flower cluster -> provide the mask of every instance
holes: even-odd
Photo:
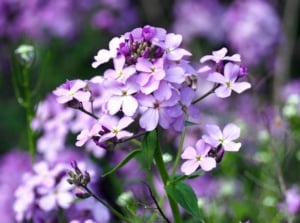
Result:
[[[17,222],[21,222],[28,221],[32,219],[36,222],[46,221],[53,222],[58,222],[58,217],[55,212],[61,209],[65,210],[64,218],[72,220],[77,216],[71,213],[76,212],[79,220],[81,215],[81,219],[93,219],[97,221],[103,220],[104,223],[110,218],[105,207],[100,204],[96,205],[99,211],[104,214],[101,218],[94,212],[96,202],[93,198],[85,201],[85,205],[75,203],[76,196],[73,194],[80,196],[82,192],[77,188],[75,184],[70,184],[67,179],[69,178],[69,163],[63,162],[50,163],[42,160],[34,164],[32,170],[23,174],[22,181],[18,188],[16,189],[15,194],[16,199],[13,206],[16,216]],[[77,164],[82,169],[87,169],[85,162],[81,162]],[[94,170],[89,169],[89,173],[94,173]],[[79,213],[91,213],[84,215]]]
[[[188,160],[181,165],[181,171],[188,175],[194,172],[200,167],[205,171],[209,171],[216,167],[217,162],[220,162],[223,156],[225,151],[240,151],[241,143],[232,142],[240,136],[240,131],[239,127],[231,123],[226,125],[222,132],[219,127],[215,125],[207,125],[206,128],[207,134],[203,135],[201,139],[196,142],[196,147],[188,146],[182,154],[180,158]]]
[[[92,65],[93,69],[112,60],[113,68],[106,70],[102,76],[97,76],[89,80],[74,80],[66,82],[53,91],[57,98],[58,103],[67,105],[80,110],[92,116],[94,121],[83,127],[77,138],[76,146],[80,147],[93,140],[97,146],[107,149],[109,145],[120,142],[124,139],[134,136],[133,131],[151,131],[159,126],[164,129],[173,130],[180,133],[183,129],[188,118],[198,118],[200,109],[195,105],[198,101],[196,94],[195,82],[198,76],[206,76],[207,80],[214,83],[213,91],[217,97],[224,98],[229,97],[234,92],[241,93],[250,88],[250,83],[239,80],[247,75],[247,68],[241,64],[241,58],[239,54],[226,57],[227,49],[223,48],[208,55],[204,56],[200,59],[201,67],[197,72],[190,64],[188,59],[191,53],[180,47],[182,36],[174,33],[167,33],[165,29],[149,26],[137,28],[119,37],[114,37],[109,44],[109,49],[103,49],[99,50]],[[188,159],[181,168],[184,173],[188,175],[195,171],[199,166],[206,171],[216,168],[216,163],[221,161],[224,151],[238,151],[242,144],[233,142],[240,136],[240,129],[235,124],[227,124],[222,132],[217,125],[207,125],[207,133],[196,143],[196,149],[190,146],[186,148],[182,155],[182,159]],[[139,129],[129,131],[125,130],[138,119]]]

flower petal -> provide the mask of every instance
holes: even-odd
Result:
[[[217,72],[216,72],[209,74],[207,78],[207,80],[213,82],[223,84],[227,83],[226,82],[226,81],[225,77],[221,74]]]
[[[222,86],[218,87],[215,91],[216,96],[221,98],[225,98],[230,96],[232,91],[232,89],[225,86]]]
[[[230,123],[226,125],[223,130],[223,135],[224,139],[226,139],[230,141],[234,140],[240,137],[240,128],[236,125],[232,123]]]
[[[181,158],[184,159],[195,159],[197,155],[197,153],[195,149],[193,147],[189,146],[188,147],[187,146],[182,154],[181,153]]]
[[[145,129],[147,131],[151,131],[155,129],[158,123],[159,118],[159,114],[157,110],[153,109],[149,108],[151,109],[149,109],[143,113],[139,121],[141,127]]]
[[[233,88],[231,89],[238,93],[241,93],[246,90],[250,88],[251,88],[251,84],[247,82],[236,82],[238,83],[234,83],[231,88]]]
[[[216,167],[216,160],[214,158],[210,157],[203,157],[200,162],[200,167],[205,171],[209,171]]]
[[[241,143],[239,143],[241,142],[237,143],[230,141],[226,142],[226,140],[224,144],[223,142],[223,147],[225,151],[229,151],[234,152],[239,151],[240,147],[241,147]]]
[[[181,170],[185,175],[189,175],[196,171],[196,170],[199,166],[199,162],[198,162],[195,160],[189,160],[185,162],[184,162],[182,166],[181,165]]]

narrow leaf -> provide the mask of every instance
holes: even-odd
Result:
[[[180,181],[176,183],[171,183],[166,186],[166,191],[168,195],[172,198],[183,208],[190,214],[196,218],[198,219],[202,219],[198,205],[197,198],[195,193],[191,187],[185,183],[181,181]]]
[[[144,158],[144,163],[146,167],[146,168],[150,169],[151,165],[153,161],[153,158],[155,150],[157,146],[158,141],[157,143],[158,137],[157,139],[157,134],[156,130],[154,130],[150,132],[147,132],[144,136],[142,140],[142,150]]]
[[[102,177],[104,177],[111,174],[115,172],[121,168],[133,158],[142,151],[141,149],[137,149],[132,151],[119,163],[119,164],[107,172],[102,175]]]
[[[186,120],[185,123],[186,128],[187,126],[200,125],[197,123],[193,122]]]

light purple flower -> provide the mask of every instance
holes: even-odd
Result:
[[[244,62],[248,65],[256,65],[260,63],[265,59],[271,58],[275,55],[274,53],[283,37],[281,29],[281,24],[280,17],[278,14],[278,7],[276,10],[271,3],[273,1],[257,0],[245,0],[243,1],[235,0],[226,11],[222,21],[227,37],[226,36],[227,41],[233,49],[240,53]]]
[[[109,79],[113,79],[122,83],[125,83],[129,77],[133,75],[136,71],[134,67],[135,66],[129,66],[125,67],[125,57],[122,55],[121,55],[113,59],[115,69],[109,69],[105,71],[104,76],[104,77]]]
[[[22,179],[22,174],[26,172],[31,168],[31,164],[30,155],[21,150],[17,149],[11,149],[10,151],[4,154],[0,158],[0,210],[1,222],[10,223],[15,223],[15,214],[13,208],[13,204],[15,199],[14,194],[15,191],[20,184]],[[27,198],[31,197],[29,193]]]
[[[221,74],[217,72],[211,73],[207,78],[208,81],[214,82],[220,84],[220,86],[215,90],[215,94],[219,97],[221,98],[225,98],[230,96],[232,91],[239,93],[239,94],[248,89],[251,88],[251,84],[247,82],[237,82],[239,76],[240,70],[240,66],[229,62],[225,65],[224,70],[224,75]]]
[[[210,157],[207,157],[208,153],[211,149],[210,145],[206,143],[202,140],[201,139],[197,141],[196,146],[195,148],[190,146],[185,149],[181,156],[182,159],[187,159],[187,161],[185,161],[181,167],[181,171],[185,173],[187,175],[189,175],[196,171],[198,167],[200,167],[205,171],[209,171],[216,167],[216,162],[214,158]]]
[[[110,213],[106,207],[93,198],[89,198],[76,203],[75,206],[76,210],[84,212],[84,211],[88,210],[91,214],[92,215],[95,222],[109,222],[110,218]]]
[[[68,81],[53,91],[54,94],[58,97],[57,100],[59,103],[63,104],[68,102],[74,99],[79,100],[77,101],[82,102],[89,101],[91,96],[90,92],[84,90],[87,84],[84,81],[80,80],[75,80],[71,81]]]
[[[151,131],[157,127],[157,126],[159,122],[160,126],[166,129],[171,125],[169,124],[173,121],[170,116],[168,112],[168,108],[170,108],[175,105],[178,101],[178,96],[177,94],[173,93],[170,99],[166,100],[160,100],[154,96],[150,95],[142,95],[142,94],[138,96],[138,100],[140,104],[140,111],[142,114],[139,123],[142,128],[148,131]]]
[[[90,130],[86,129],[83,129],[79,135],[77,137],[77,141],[75,145],[79,147],[83,146],[86,142],[94,137],[100,137],[99,131],[103,130],[101,125],[98,123],[97,123],[93,125],[93,126]]]
[[[161,47],[166,50],[166,56],[168,60],[175,61],[182,59],[185,56],[191,56],[191,53],[184,49],[179,47],[182,41],[182,36],[178,34],[170,33],[166,35],[164,45],[160,44]]]
[[[241,144],[240,142],[238,143],[232,141],[235,140],[240,137],[240,128],[234,124],[231,123],[226,125],[222,132],[220,129],[217,125],[206,125],[206,129],[207,135],[203,135],[202,138],[204,141],[210,145],[215,148],[219,146],[220,145],[222,145],[225,151],[230,151],[235,152],[240,150]]]
[[[133,116],[136,112],[138,107],[138,103],[137,99],[132,95],[138,92],[139,88],[137,85],[130,82],[129,82],[125,85],[121,85],[111,86],[109,89],[110,93],[111,91],[111,95],[109,98],[107,102],[107,109],[110,115],[113,115],[120,111],[121,111],[127,116]]]
[[[300,194],[298,189],[297,186],[293,186],[293,187],[287,190],[285,196],[285,204],[288,212],[292,214],[295,214],[300,212]]]
[[[45,194],[43,194],[42,190],[39,191],[41,196],[38,201],[38,204],[41,209],[47,212],[51,210],[54,210],[58,208],[56,207],[60,207],[64,209],[69,208],[71,204],[74,200],[75,199],[72,191],[74,188],[74,186],[67,182],[67,177],[66,177],[61,180],[59,184],[54,187],[49,191],[45,191],[44,190]]]
[[[153,92],[159,88],[160,81],[166,76],[163,66],[163,59],[159,59],[154,63],[152,63],[148,60],[143,58],[139,58],[136,65],[136,69],[140,72],[136,78],[136,82],[140,85],[141,92],[145,94],[149,94]]]
[[[186,119],[186,117],[187,113],[189,117],[194,118],[198,118],[199,114],[199,109],[196,105],[192,105],[192,102],[195,98],[195,93],[191,88],[187,87],[183,87],[180,91],[180,100],[179,104],[180,106],[177,105],[170,109],[169,112],[170,116],[174,117],[176,119],[175,120],[172,125],[176,131],[180,131],[179,132],[183,130]]]
[[[119,46],[124,40],[121,36],[121,38],[117,37],[114,37],[109,43],[109,50],[103,49],[102,49],[98,51],[96,56],[94,57],[95,61],[95,62],[92,63],[92,67],[95,68],[96,68],[102,64],[106,63],[107,62],[111,59],[116,57],[117,55],[117,50]]]
[[[73,220],[68,223],[98,223],[96,221],[89,219],[82,221],[77,220]]]
[[[222,20],[225,9],[219,0],[183,0],[176,0],[173,9],[174,19],[173,28],[176,33],[182,33],[183,37],[185,43],[190,43],[194,38],[199,37],[204,37],[213,43],[219,42],[224,39],[224,31],[220,25],[220,23]]]
[[[133,133],[123,130],[123,129],[127,127],[134,121],[132,118],[128,117],[124,117],[119,120],[115,118],[108,118],[104,120],[103,119],[102,125],[104,126],[103,128],[107,129],[109,132],[102,135],[100,139],[100,142],[104,142],[112,138],[115,138],[119,140],[125,138],[129,137],[133,135]]]
[[[239,54],[235,54],[231,56],[224,56],[227,54],[228,50],[224,47],[219,50],[215,51],[212,52],[212,55],[207,55],[203,56],[200,60],[200,63],[203,63],[211,60],[218,64],[219,63],[222,61],[229,61],[238,63],[241,62],[241,58]]]

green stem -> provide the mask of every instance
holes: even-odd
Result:
[[[169,181],[169,177],[164,161],[163,163],[162,153],[161,153],[159,145],[157,143],[156,149],[155,147],[154,159],[160,175],[164,185],[165,187],[168,183]],[[169,203],[173,214],[174,222],[175,223],[182,223],[181,217],[177,203],[169,196],[168,197]]]
[[[31,156],[32,162],[34,162],[35,156],[34,139],[33,132],[31,128],[31,123],[33,116],[32,108],[30,91],[29,80],[29,69],[25,66],[23,69],[23,73],[24,81],[23,85],[24,91],[25,108],[26,114],[26,120],[27,136],[29,151]]]
[[[180,142],[177,154],[175,160],[172,171],[172,176],[171,174],[172,178],[173,178],[175,174],[179,164],[180,158],[181,153],[182,153],[184,141],[186,134],[187,127],[185,125],[184,128],[180,138]],[[188,118],[188,115],[187,114],[185,120],[189,119]]]
[[[123,221],[128,223],[132,223],[132,222],[124,217],[122,213],[119,212],[119,211],[115,209],[111,206],[104,200],[93,193],[88,187],[84,186],[82,186],[89,194],[102,204],[107,208],[116,216]]]

